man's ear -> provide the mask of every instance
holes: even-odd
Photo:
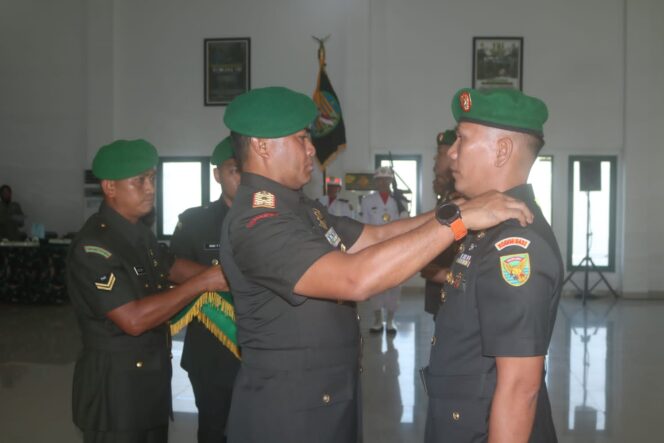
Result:
[[[256,138],[251,136],[250,141],[250,147],[253,152],[260,157],[264,159],[269,157],[267,142],[265,139]]]
[[[221,173],[220,166],[222,165],[217,165],[213,170],[213,172],[215,180],[218,184],[221,184]]]
[[[110,198],[114,198],[116,193],[116,182],[113,180],[108,180],[105,179],[101,180],[101,185],[104,195]]]
[[[496,141],[495,160],[494,166],[499,167],[503,167],[508,162],[511,157],[513,153],[514,146],[513,141],[510,136],[505,136],[500,138]]]

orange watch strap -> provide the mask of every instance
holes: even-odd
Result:
[[[466,236],[468,231],[466,227],[461,218],[458,218],[455,220],[449,225],[454,235],[455,240],[460,240]]]

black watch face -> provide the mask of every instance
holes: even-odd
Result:
[[[447,222],[451,222],[457,216],[458,212],[458,206],[451,204],[445,204],[440,207],[437,211],[437,218],[442,221]]]

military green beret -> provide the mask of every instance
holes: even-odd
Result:
[[[452,113],[457,122],[466,121],[513,131],[528,133],[543,137],[543,125],[548,117],[548,111],[544,102],[537,98],[526,95],[517,90],[509,89],[475,90],[467,87],[457,92],[452,101]]]
[[[456,131],[452,129],[449,129],[445,131],[438,134],[437,139],[437,144],[438,146],[443,145],[447,145],[451,146],[456,140]]]
[[[119,180],[136,176],[156,166],[158,162],[158,155],[154,146],[141,138],[136,140],[117,140],[110,144],[101,147],[96,154],[93,160],[92,167],[92,172],[98,179]]]
[[[226,160],[234,157],[234,151],[230,135],[221,141],[215,148],[211,157],[211,164],[218,166],[222,164]]]
[[[254,89],[235,98],[227,108],[224,117],[224,123],[232,131],[247,136],[262,138],[278,138],[290,135],[307,127],[317,115],[317,109],[312,99],[305,95],[283,87],[265,87],[267,88]]]

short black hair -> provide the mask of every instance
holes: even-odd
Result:
[[[531,134],[527,134],[527,144],[529,148],[530,149],[531,149],[535,156],[537,156],[543,147],[545,143],[543,137],[538,136]]]
[[[2,193],[6,189],[10,192],[12,192],[12,188],[8,185],[6,184],[2,184],[4,185],[0,186],[0,193]]]
[[[250,137],[231,131],[231,139],[235,153],[235,157],[238,164],[239,169],[242,170],[244,169],[244,163],[248,157],[248,153],[250,145]]]

